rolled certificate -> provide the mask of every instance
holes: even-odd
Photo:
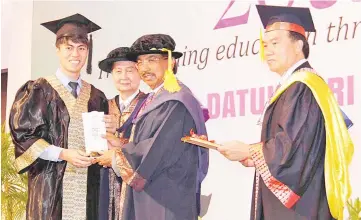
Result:
[[[83,125],[84,129],[85,149],[87,154],[91,156],[97,156],[97,152],[104,151],[106,151],[108,148],[107,144],[107,140],[101,136],[106,134],[105,122],[103,121],[104,113],[105,112],[100,112],[94,111],[92,112],[82,113]]]

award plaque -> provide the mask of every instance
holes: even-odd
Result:
[[[199,146],[205,148],[217,150],[220,146],[219,144],[214,143],[214,141],[209,141],[207,140],[207,136],[203,135],[199,135],[195,134],[193,130],[190,131],[190,136],[188,136],[181,138],[181,141]]]

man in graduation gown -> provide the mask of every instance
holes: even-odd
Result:
[[[121,196],[122,206],[121,213],[122,219],[133,220],[194,220],[198,217],[197,201],[200,184],[206,175],[208,168],[208,151],[181,141],[182,137],[189,135],[191,128],[199,134],[206,134],[204,118],[200,104],[190,91],[184,84],[177,80],[173,72],[176,72],[175,59],[181,57],[183,53],[175,52],[175,41],[168,35],[160,34],[144,35],[134,42],[131,48],[133,52],[128,57],[137,61],[137,67],[142,79],[152,90],[134,121],[131,136],[128,143],[114,153],[106,153],[98,160],[101,164],[112,167],[115,173],[123,179]],[[106,137],[111,145],[121,145],[117,139]]]
[[[41,24],[56,34],[56,48],[60,63],[60,67],[54,75],[27,82],[18,91],[11,109],[9,121],[10,130],[15,148],[15,165],[20,173],[28,172],[29,187],[28,188],[27,219],[46,220],[52,219],[57,220],[64,219],[98,219],[99,189],[99,174],[100,166],[91,164],[91,158],[85,154],[82,116],[83,112],[98,111],[108,113],[108,103],[104,94],[92,85],[82,80],[79,74],[86,61],[88,52],[91,48],[91,43],[88,39],[88,34],[101,28],[80,14],[76,14],[72,16]]]
[[[135,66],[135,62],[128,59],[126,56],[130,51],[130,47],[120,47],[113,50],[108,54],[107,58],[99,62],[99,67],[103,72],[111,73],[114,84],[119,93],[113,99],[109,100],[109,115],[105,116],[107,118],[114,117],[113,121],[116,121],[116,136],[126,142],[130,136],[132,121],[136,113],[140,108],[146,97],[144,93],[139,90],[140,80],[140,76]],[[112,219],[116,220],[120,219],[119,212],[121,208],[120,203],[120,198],[122,179],[116,175],[112,169],[106,168],[101,170],[101,194],[99,210],[99,219]]]
[[[256,6],[265,28],[264,45],[265,58],[270,70],[282,76],[278,88],[266,107],[262,127],[261,142],[249,145],[238,141],[227,142],[218,150],[230,160],[239,161],[246,166],[250,166],[256,169],[252,202],[251,219],[269,219],[273,220],[286,219],[305,219],[310,220],[343,219],[343,208],[351,193],[348,169],[353,153],[353,145],[348,132],[346,124],[350,122],[348,118],[344,119],[337,102],[326,83],[311,67],[307,60],[309,53],[309,48],[304,31],[315,31],[310,12],[308,8],[296,8],[269,6]]]

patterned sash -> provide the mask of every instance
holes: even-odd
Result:
[[[58,93],[60,97],[64,102],[69,113],[70,117],[70,121],[68,129],[68,149],[85,150],[82,114],[84,112],[88,112],[88,102],[90,98],[91,85],[82,80],[82,86],[79,95],[77,99],[69,92],[55,76],[50,76],[46,78],[49,83]],[[63,178],[62,213],[62,220],[86,220],[86,208],[87,186],[87,176],[88,168],[77,168],[69,163],[67,163]]]
[[[125,136],[125,132],[126,128],[130,125],[132,120],[135,116],[135,114],[139,111],[140,105],[142,105],[144,101],[144,93],[140,92],[132,101],[129,106],[124,109],[122,113],[120,112],[117,104],[115,99],[109,100],[109,114],[112,114],[116,116],[118,120],[118,127],[117,132],[119,132],[119,137],[122,138]],[[124,197],[121,196],[122,185],[126,186],[126,183],[123,184],[112,169],[109,169],[109,196],[108,219],[111,220],[117,220],[121,219],[123,205],[124,201]],[[123,198],[123,202],[121,202],[122,198]]]

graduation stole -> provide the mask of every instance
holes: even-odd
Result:
[[[143,102],[146,97],[143,92],[139,92],[133,100],[131,101],[130,105],[123,110],[123,113],[120,112],[118,105],[115,98],[110,100],[109,101],[109,114],[114,114],[117,118],[117,126],[118,128],[116,132],[117,137],[124,138],[125,134],[125,130],[130,126],[135,114],[139,109]],[[126,189],[126,183],[120,182],[116,179],[118,178],[113,170],[109,168],[109,198],[107,198],[109,203],[108,216],[113,216],[113,219],[118,219],[122,216],[124,204]]]
[[[52,87],[56,90],[60,97],[64,102],[69,114],[70,118],[67,137],[67,142],[68,149],[85,150],[85,149],[82,114],[84,112],[88,112],[88,102],[90,98],[91,89],[91,85],[82,80],[82,86],[78,98],[75,98],[54,75],[46,77],[46,79]],[[77,168],[71,164],[67,163],[62,182],[62,220],[82,219],[86,219],[87,185],[88,168]]]
[[[148,95],[142,94],[144,93],[139,92],[139,93],[136,97],[131,103],[129,107],[128,106],[124,112],[125,113],[127,114],[122,115],[120,121],[119,128],[117,128],[117,132],[121,133],[125,131],[132,123],[133,120],[136,116],[140,110],[140,109],[144,103]]]
[[[277,100],[282,93],[295,82],[301,82],[305,84],[309,87],[321,110],[325,121],[326,139],[325,172],[325,182],[327,198],[331,214],[335,219],[343,219],[343,212],[344,206],[351,194],[351,188],[348,168],[351,162],[354,150],[354,147],[337,101],[332,92],[324,80],[315,73],[312,69],[304,68],[296,72],[279,88],[271,99],[270,104]]]

